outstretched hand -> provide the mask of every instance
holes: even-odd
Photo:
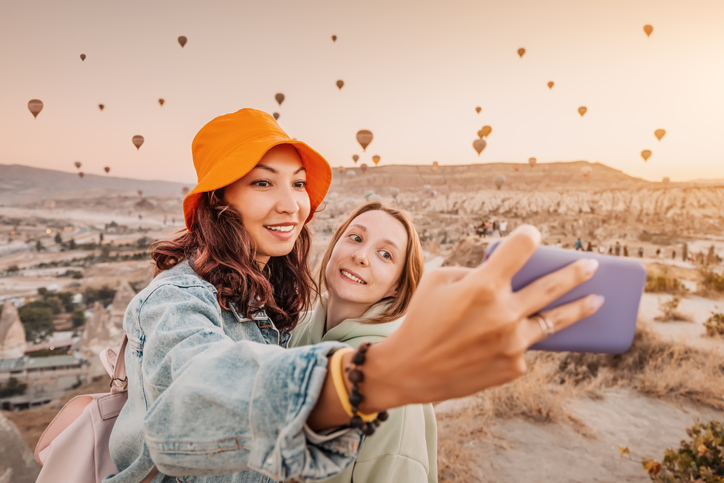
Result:
[[[488,260],[475,269],[445,268],[425,274],[411,302],[403,325],[384,341],[371,346],[368,358],[364,393],[367,397],[367,409],[386,409],[406,404],[431,402],[473,394],[487,388],[508,382],[524,374],[526,370],[524,355],[528,348],[545,337],[537,317],[531,317],[559,297],[592,277],[598,265],[597,261],[590,259],[580,260],[537,280],[517,292],[512,291],[511,280],[533,254],[540,242],[541,234],[533,226],[525,225],[518,228],[503,241]],[[554,331],[558,331],[595,312],[603,302],[602,297],[591,295],[543,313],[552,322]]]

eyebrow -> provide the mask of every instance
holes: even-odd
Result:
[[[269,166],[261,164],[257,164],[254,168],[254,169],[259,168],[267,170],[275,174],[276,174],[280,173],[275,169]],[[301,172],[302,171],[306,171],[304,167],[303,166],[293,173],[295,175]]]
[[[348,227],[350,228],[359,228],[362,232],[367,232],[367,228],[365,226],[358,224],[353,224]],[[389,239],[384,239],[383,242],[392,246],[396,249],[400,249],[398,245],[393,241]]]

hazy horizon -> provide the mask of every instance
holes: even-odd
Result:
[[[540,162],[598,161],[632,176],[658,182],[666,175],[674,181],[724,178],[724,157],[718,145],[724,120],[724,63],[718,61],[724,48],[724,3],[709,0],[686,4],[656,1],[599,3],[567,1],[545,2],[521,1],[490,5],[466,0],[441,4],[428,1],[370,2],[361,6],[324,1],[261,3],[247,6],[223,0],[203,5],[188,1],[131,2],[98,4],[79,0],[62,3],[31,1],[0,6],[0,57],[5,68],[0,100],[0,162],[74,172],[73,162],[82,161],[84,173],[103,174],[103,166],[111,166],[111,176],[196,183],[189,147],[196,132],[212,118],[247,106],[281,114],[279,122],[289,135],[309,143],[335,166],[353,166],[353,153],[372,166],[371,155],[380,154],[383,164],[462,164],[508,162],[525,163],[532,156]],[[471,147],[477,132],[485,123],[494,129],[480,158]],[[354,138],[359,129],[371,129],[375,138],[364,154]],[[44,101],[44,110],[34,120],[26,105],[33,97]],[[146,139],[138,152],[130,138],[139,133]],[[660,142],[652,134],[659,127],[668,131]],[[278,91],[287,97],[280,108],[273,98]],[[654,152],[645,164],[639,153],[646,148]],[[176,41],[181,34],[189,39],[184,49]],[[649,38],[643,31],[644,23],[655,27]],[[580,105],[589,109],[583,118],[576,111]],[[341,91],[334,85],[338,78],[346,82]],[[521,46],[527,50],[522,59],[516,52]]]

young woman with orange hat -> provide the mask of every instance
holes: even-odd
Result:
[[[541,308],[593,275],[596,261],[577,262],[513,293],[509,282],[540,243],[540,233],[529,225],[518,228],[500,245],[491,258],[477,269],[442,269],[427,275],[412,298],[405,322],[384,341],[355,350],[336,341],[289,349],[285,348],[300,314],[309,308],[314,285],[307,264],[311,236],[307,224],[323,199],[331,181],[331,170],[324,158],[302,142],[291,140],[268,113],[247,109],[213,119],[196,136],[191,148],[199,182],[184,200],[185,230],[152,246],[158,276],[128,304],[124,321],[128,400],[119,415],[109,445],[118,474],[106,477],[105,482],[252,482],[320,480],[340,473],[354,460],[364,434],[371,434],[387,418],[387,409],[463,396],[509,381],[525,372],[524,352],[531,344],[595,311],[603,302],[594,295],[538,315]]]

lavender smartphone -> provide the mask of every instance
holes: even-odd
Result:
[[[589,252],[568,250],[539,246],[532,256],[512,280],[513,291],[517,291],[535,280],[582,258],[593,258],[599,260],[599,267],[592,278],[568,292],[540,311],[545,311],[573,301],[591,294],[599,294],[605,297],[604,305],[595,313],[552,335],[546,339],[533,345],[531,349],[537,350],[606,353],[621,353],[627,351],[633,341],[641,296],[644,289],[646,278],[645,268],[640,262],[627,258],[596,254]],[[487,248],[485,261],[495,249],[499,241]]]

